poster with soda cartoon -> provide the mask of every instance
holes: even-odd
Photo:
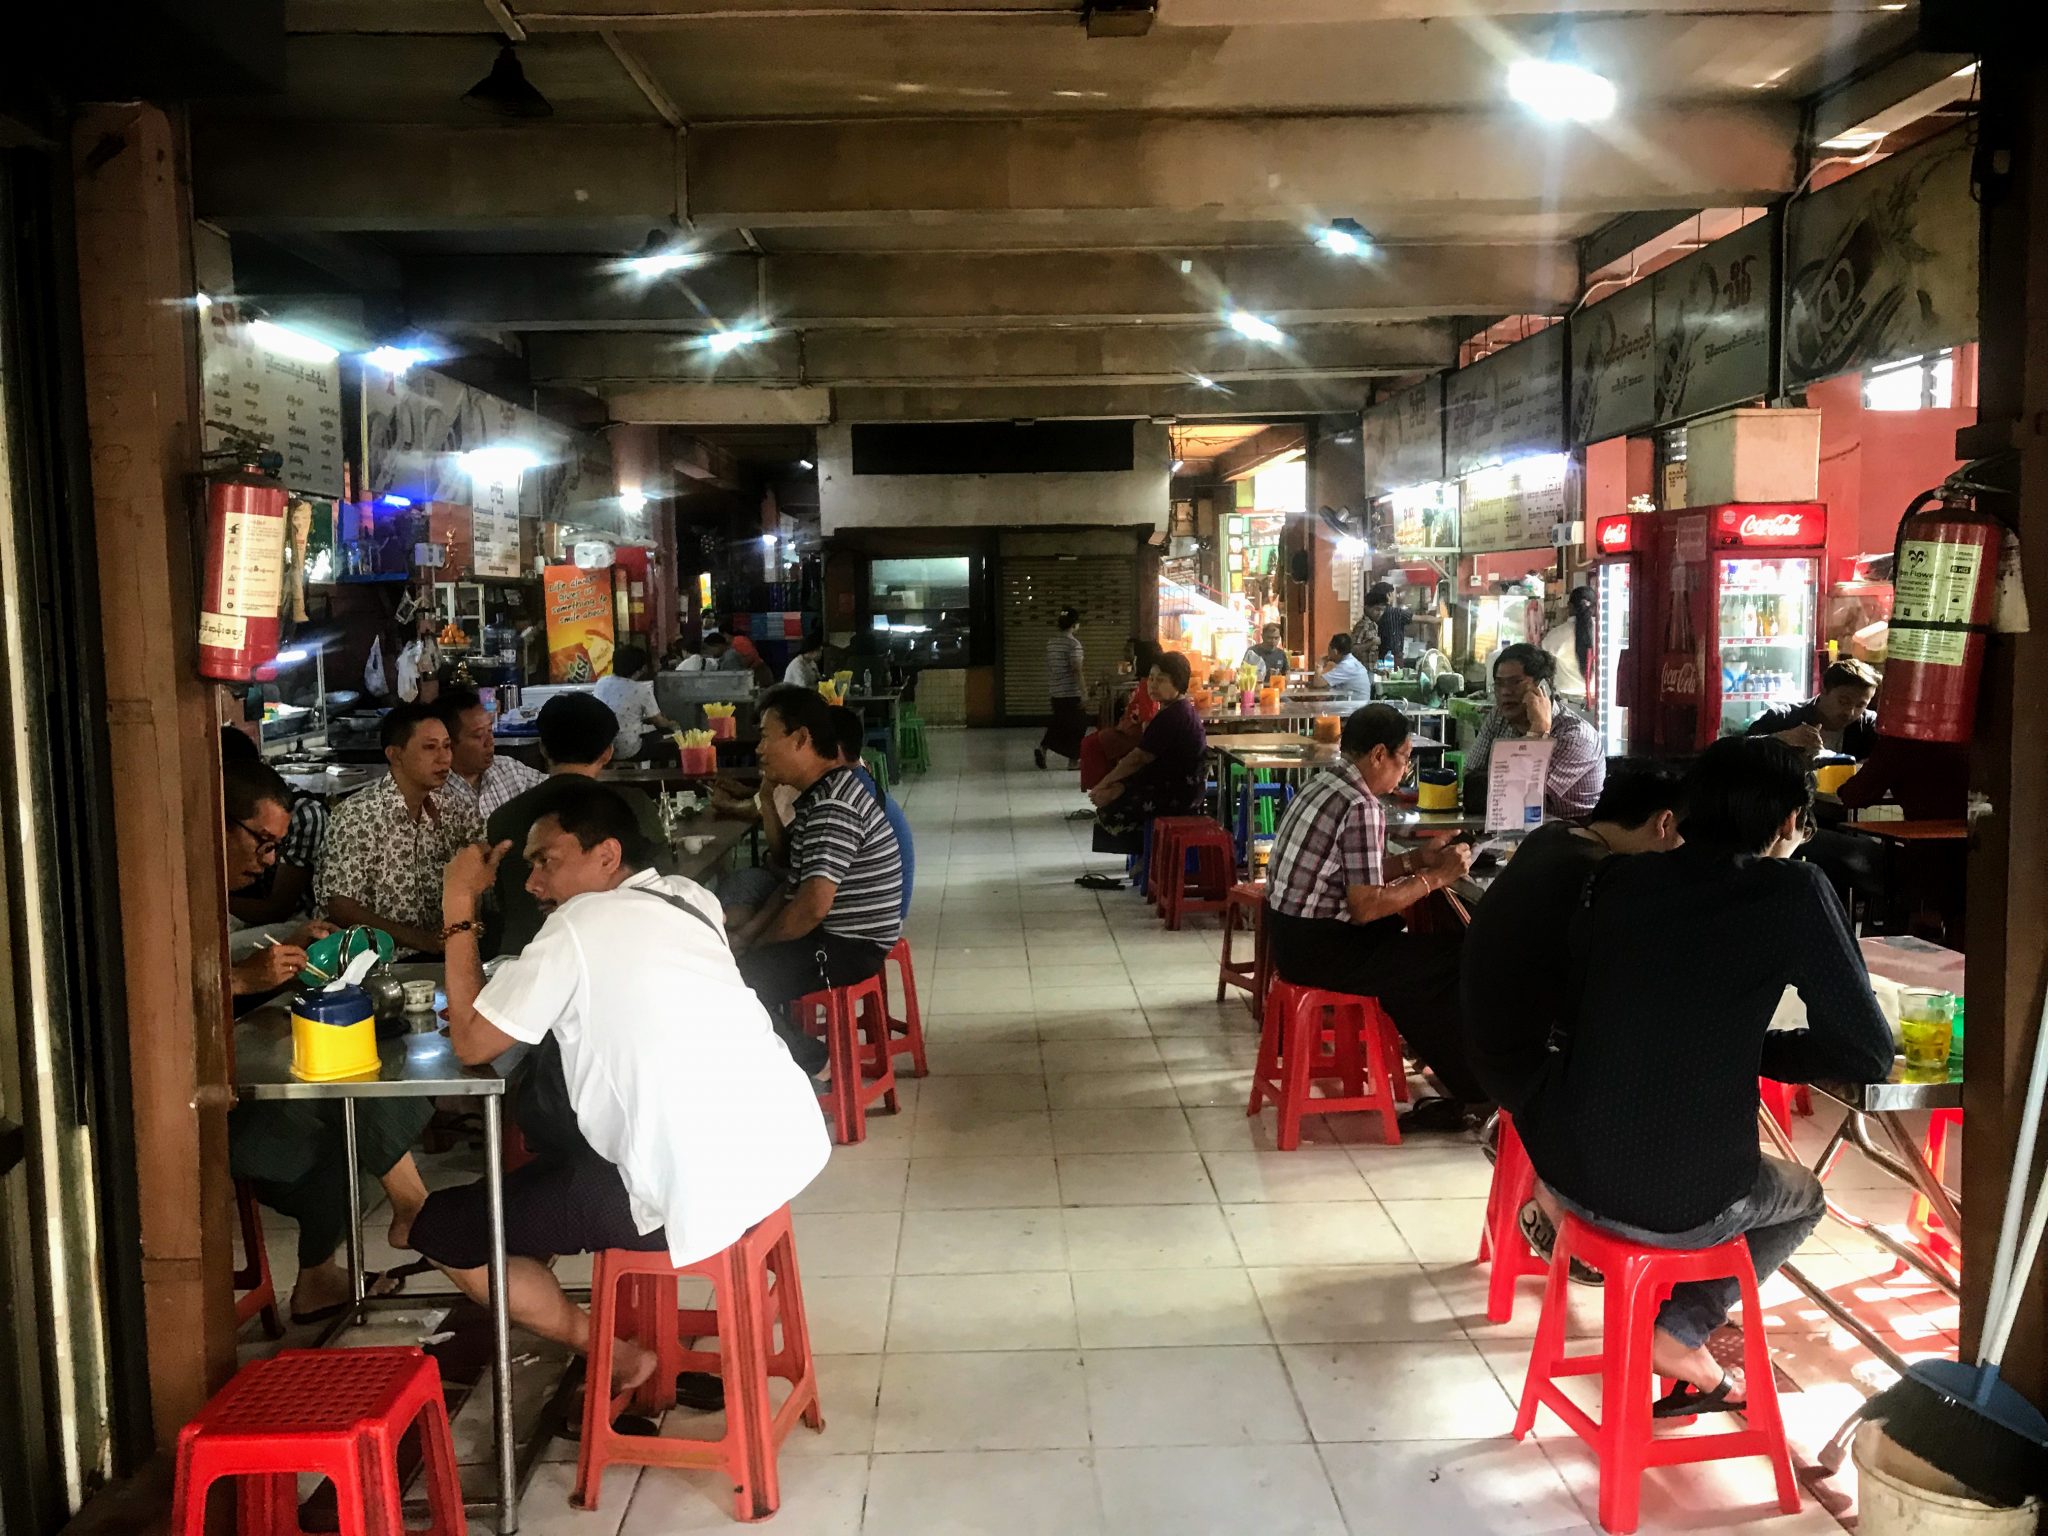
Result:
[[[588,684],[611,672],[615,637],[610,570],[585,570],[572,566],[549,566],[543,569],[543,592],[551,684]]]

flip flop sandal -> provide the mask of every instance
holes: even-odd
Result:
[[[725,1393],[722,1378],[714,1373],[695,1371],[683,1371],[676,1377],[676,1398],[679,1406],[701,1412],[720,1412],[725,1407]]]
[[[1525,1203],[1518,1215],[1518,1227],[1531,1249],[1547,1262],[1551,1259],[1556,1239],[1556,1230],[1539,1205],[1533,1199]],[[1568,1266],[1568,1278],[1573,1283],[1590,1287],[1604,1286],[1604,1276],[1574,1255]]]
[[[613,1422],[612,1431],[617,1435],[647,1438],[657,1437],[660,1431],[656,1421],[641,1415],[628,1413],[619,1415]],[[557,1429],[559,1438],[574,1442],[581,1442],[582,1413],[580,1409]]]
[[[423,1259],[385,1271],[365,1276],[365,1299],[381,1299],[402,1295],[410,1276],[427,1272],[434,1267],[429,1260]],[[342,1302],[303,1313],[294,1311],[289,1314],[290,1322],[296,1326],[314,1326],[338,1317],[352,1306],[353,1302]],[[380,1291],[377,1287],[390,1282],[390,1289]]]
[[[1120,878],[1099,874],[1088,874],[1076,878],[1074,883],[1084,888],[1092,890],[1121,890],[1125,888],[1124,883]]]
[[[1734,1383],[1732,1376],[1724,1372],[1715,1388],[1710,1392],[1703,1393],[1689,1383],[1683,1383],[1653,1403],[1653,1419],[1674,1419],[1714,1413],[1746,1412],[1746,1401],[1732,1398]]]

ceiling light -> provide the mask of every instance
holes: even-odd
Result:
[[[414,506],[412,498],[397,494],[387,493],[378,498],[383,504],[396,509],[405,509]]]
[[[724,356],[740,348],[755,344],[764,340],[771,334],[768,330],[759,328],[737,328],[713,332],[704,338],[704,345],[716,356]]]
[[[1336,548],[1339,555],[1349,558],[1356,558],[1365,554],[1369,547],[1366,540],[1354,534],[1342,534],[1336,541]]]
[[[421,348],[382,345],[362,355],[364,362],[388,375],[396,376],[404,374],[412,367],[424,364],[432,360],[431,354]]]
[[[1184,460],[1177,458],[1172,461],[1170,473],[1178,474],[1183,468],[1184,464]]]
[[[622,270],[641,278],[652,278],[703,265],[707,258],[703,254],[689,247],[678,231],[651,230],[639,251],[619,263]]]
[[[1205,375],[1196,374],[1192,376],[1194,383],[1200,388],[1208,390],[1215,390],[1221,387],[1216,381]]]
[[[463,101],[483,111],[500,117],[530,119],[551,116],[553,110],[551,104],[528,80],[512,46],[508,43],[499,49],[489,73],[463,96]]]
[[[1332,220],[1330,224],[1319,230],[1315,235],[1316,243],[1331,254],[1348,257],[1363,257],[1371,253],[1372,241],[1356,219],[1344,217]]]
[[[622,493],[620,499],[623,510],[628,514],[637,515],[643,512],[648,502],[648,497],[639,490],[629,490]]]
[[[194,307],[203,312],[210,307],[213,299],[204,291],[195,293],[193,300]]]
[[[514,442],[503,442],[463,452],[457,457],[461,468],[473,479],[502,482],[512,479],[525,471],[539,467],[543,460],[538,451],[529,446]]]
[[[1230,311],[1225,318],[1230,327],[1247,339],[1269,345],[1283,345],[1287,339],[1285,333],[1269,321],[1244,311]]]
[[[1553,121],[1594,122],[1612,115],[1617,99],[1613,82],[1580,63],[1568,48],[1555,48],[1548,58],[1523,58],[1510,65],[1506,87],[1511,98],[1541,117]]]
[[[340,354],[337,348],[263,318],[250,321],[250,337],[263,349],[277,355],[314,363],[334,362]]]
[[[1849,132],[1821,142],[1820,147],[1828,149],[1858,151],[1882,142],[1886,135],[1881,132]]]
[[[800,458],[797,462],[798,467],[802,470],[808,471],[813,469],[815,465],[813,460],[808,458]]]

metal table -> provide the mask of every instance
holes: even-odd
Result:
[[[673,872],[701,884],[708,883],[707,877],[717,871],[728,855],[749,837],[758,824],[744,819],[713,816],[702,816],[678,825]],[[681,846],[680,838],[705,836],[710,840],[694,854]]]
[[[339,1101],[342,1107],[350,1217],[347,1239],[352,1304],[321,1340],[322,1344],[361,1319],[365,1305],[360,1179],[354,1101],[361,1098],[456,1097],[479,1099],[483,1113],[490,1241],[489,1271],[493,1350],[492,1361],[493,1414],[498,1457],[499,1531],[508,1535],[518,1529],[519,1473],[514,1434],[502,1175],[502,1106],[506,1082],[489,1069],[463,1067],[435,1020],[445,1005],[445,995],[437,990],[433,1014],[410,1015],[408,1032],[379,1042],[380,1068],[375,1076],[321,1083],[303,1081],[292,1074],[292,1034],[288,998],[267,1003],[235,1021],[235,1086],[239,1098],[250,1101]],[[388,969],[399,978],[442,978],[439,964],[403,964]]]

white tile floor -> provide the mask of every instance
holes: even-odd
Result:
[[[1255,1035],[1242,1001],[1215,1002],[1216,927],[1167,934],[1136,895],[1079,890],[1088,825],[1062,819],[1080,801],[1071,775],[1032,770],[1026,733],[933,733],[934,771],[901,789],[916,837],[917,879],[910,929],[923,996],[933,1075],[905,1085],[903,1114],[872,1118],[866,1143],[842,1150],[798,1203],[797,1231],[820,1365],[827,1434],[796,1430],[785,1451],[779,1534],[1151,1533],[1584,1532],[1592,1529],[1596,1468],[1554,1419],[1523,1445],[1507,1439],[1539,1300],[1529,1280],[1510,1325],[1484,1322],[1485,1272],[1472,1263],[1489,1168],[1469,1139],[1420,1136],[1388,1149],[1355,1117],[1311,1125],[1299,1152],[1271,1151],[1271,1119],[1243,1115]],[[568,1507],[572,1467],[547,1465],[529,1491],[522,1522],[530,1536],[723,1530],[730,1501],[713,1475],[614,1469],[596,1514]],[[1781,1280],[1765,1292],[1781,1363],[1803,1390],[1783,1399],[1797,1454],[1807,1456],[1887,1374]],[[1839,1523],[1811,1494],[1798,1516],[1778,1516],[1762,1461],[1653,1471],[1644,1485],[1642,1531],[1831,1532]],[[1926,1289],[1882,1282],[1890,1260],[1830,1222],[1800,1261],[1909,1354],[1953,1350],[1954,1309]],[[1843,1170],[1870,1214],[1898,1220],[1904,1199],[1856,1169]],[[1823,1487],[1841,1514],[1853,1511],[1853,1468]],[[1575,1325],[1597,1332],[1597,1299],[1581,1292]],[[1800,1144],[1818,1151],[1817,1121],[1800,1123]]]

